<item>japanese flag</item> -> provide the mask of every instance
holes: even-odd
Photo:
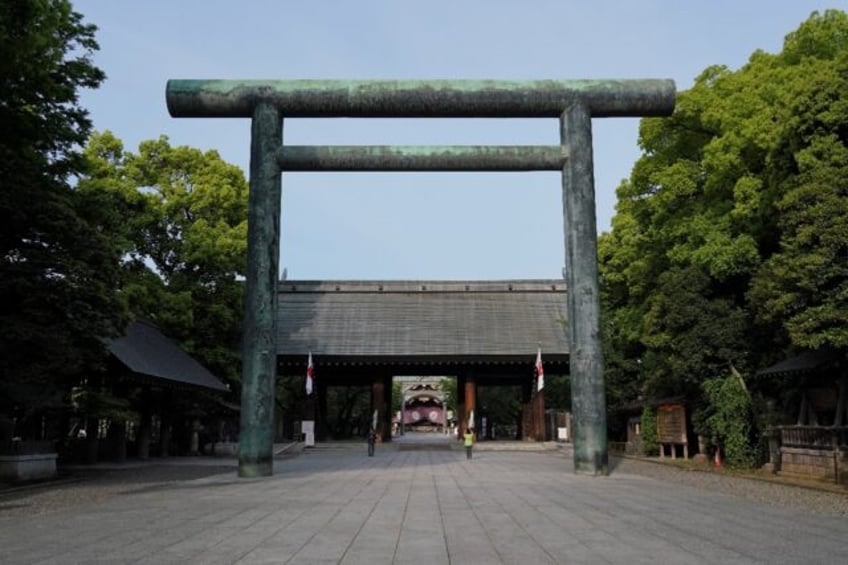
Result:
[[[313,391],[313,375],[314,371],[312,359],[311,352],[309,352],[308,363],[307,367],[306,380],[306,394],[311,395]]]
[[[542,361],[541,354],[541,348],[539,347],[538,351],[535,365],[537,376],[537,391],[541,391],[544,386],[544,377]]]

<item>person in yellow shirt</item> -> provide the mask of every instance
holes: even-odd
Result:
[[[464,443],[466,454],[467,459],[472,459],[472,451],[474,435],[474,431],[472,427],[471,429],[467,429],[464,435]]]

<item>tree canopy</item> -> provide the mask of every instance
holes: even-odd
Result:
[[[787,35],[781,53],[754,52],[746,65],[735,71],[719,65],[704,69],[692,88],[679,94],[674,116],[664,119],[652,118],[641,121],[639,139],[643,153],[628,178],[617,190],[618,201],[611,232],[603,235],[599,243],[610,386],[655,398],[681,394],[691,398],[702,398],[701,382],[736,369],[751,373],[793,348],[848,347],[848,97],[848,16],[842,11],[815,13],[796,30]]]
[[[79,182],[80,191],[109,211],[112,240],[123,256],[120,289],[133,314],[151,319],[187,351],[218,376],[232,383],[240,383],[240,348],[242,308],[242,277],[245,270],[247,235],[247,183],[240,169],[223,161],[215,151],[203,151],[185,146],[172,147],[166,137],[142,142],[137,153],[126,151],[122,143],[109,132],[93,135],[85,151],[88,172]]]
[[[106,75],[91,62],[97,48],[94,26],[86,23],[67,0],[23,0],[0,3],[0,120],[5,134],[0,139],[0,319],[4,330],[0,336],[0,421],[16,421],[14,434],[29,435],[26,424],[49,408],[66,408],[79,402],[79,384],[98,382],[107,362],[106,340],[122,334],[131,316],[147,317],[215,374],[236,385],[240,379],[241,299],[245,256],[247,184],[241,171],[212,152],[170,145],[165,137],[142,143],[137,154],[125,151],[120,141],[108,133],[91,136],[91,123],[77,96],[82,88],[98,88]]]
[[[105,74],[92,63],[91,56],[97,49],[94,25],[86,24],[66,0],[25,0],[0,3],[0,121],[4,130],[0,140],[0,320],[0,414],[13,412],[20,422],[38,408],[61,404],[62,379],[98,365],[104,352],[102,339],[122,331],[125,319],[121,297],[117,294],[118,257],[102,227],[102,209],[92,206],[85,195],[74,189],[72,181],[84,171],[80,153],[92,128],[86,112],[78,103],[78,92],[84,88],[97,88]]]

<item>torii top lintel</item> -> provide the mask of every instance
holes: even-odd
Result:
[[[313,118],[318,117],[453,117],[558,118],[569,107],[577,103],[584,104],[592,117],[637,117],[670,115],[674,108],[676,91],[674,81],[667,79],[628,79],[508,81],[496,80],[197,80],[173,79],[168,81],[166,88],[167,106],[172,117],[251,117],[257,105],[267,103],[277,108],[283,117]]]

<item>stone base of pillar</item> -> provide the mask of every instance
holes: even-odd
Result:
[[[246,461],[240,458],[238,468],[238,476],[242,478],[252,478],[272,476],[273,474],[273,461],[269,459],[258,460],[254,461]]]

